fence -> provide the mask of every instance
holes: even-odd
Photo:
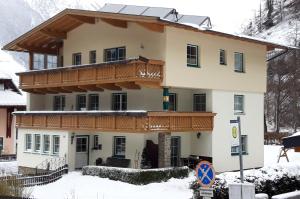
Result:
[[[53,171],[50,171],[46,173],[37,175],[22,175],[10,176],[0,177],[0,181],[14,181],[17,183],[15,184],[20,184],[26,187],[46,184],[51,183],[61,178],[63,174],[69,173],[68,172],[68,165],[65,165]]]
[[[289,136],[289,133],[277,133],[273,132],[275,133],[265,133],[264,136],[264,144],[269,145],[271,144],[282,145],[282,138],[285,137]]]

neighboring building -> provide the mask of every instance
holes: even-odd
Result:
[[[16,154],[17,143],[16,142],[17,137],[16,128],[15,118],[12,113],[15,111],[20,111],[25,110],[26,99],[19,90],[14,83],[10,76],[0,72],[0,155],[11,155]]]
[[[196,157],[212,161],[217,172],[239,169],[237,147],[231,147],[231,129],[229,121],[240,115],[242,124],[244,163],[245,168],[263,167],[263,119],[264,93],[266,89],[266,51],[285,47],[259,40],[222,33],[210,29],[210,21],[208,17],[180,15],[174,9],[107,4],[99,11],[90,11],[66,9],[7,45],[2,49],[14,51],[29,52],[29,71],[20,73],[20,88],[28,94],[27,112],[16,112],[20,141],[18,151],[18,164],[23,168],[34,168],[40,163],[56,157],[64,157],[72,170],[89,164],[94,165],[99,157],[105,162],[108,158],[128,161],[131,168],[139,168],[143,149],[147,148],[149,161],[153,167],[179,166],[187,162],[187,158]]]

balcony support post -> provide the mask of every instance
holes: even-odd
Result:
[[[171,132],[165,132],[163,133],[158,133],[158,166],[159,168],[170,167],[171,165]]]
[[[168,87],[164,87],[163,90],[163,109],[164,111],[168,111],[169,109],[169,88]]]

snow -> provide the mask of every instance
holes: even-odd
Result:
[[[19,173],[18,172],[18,170],[17,161],[10,161],[8,162],[0,162],[0,176],[5,176],[15,174]]]
[[[70,172],[69,174],[62,177],[62,179],[50,184],[42,186],[37,186],[33,188],[32,197],[39,199],[48,199],[52,198],[61,199],[67,199],[71,198],[82,199],[96,199],[100,198],[111,199],[138,199],[142,198],[145,199],[162,198],[167,199],[187,199],[192,197],[192,190],[188,188],[190,183],[195,180],[194,173],[190,173],[189,177],[182,179],[175,179],[173,178],[166,182],[158,183],[153,183],[146,185],[139,186],[112,180],[101,178],[94,176],[84,176],[79,172]],[[290,151],[288,153],[290,160],[289,164],[285,161],[281,160],[279,164],[277,164],[277,157],[281,146],[265,146],[265,168],[247,170],[244,172],[246,176],[258,176],[258,179],[275,179],[277,175],[282,175],[286,173],[290,175],[300,175],[300,154]],[[227,172],[217,175],[218,178],[234,183],[238,183],[239,172]]]
[[[38,199],[67,199],[71,198],[86,199],[96,199],[100,198],[111,199],[141,199],[139,198],[148,199],[158,198],[171,199],[177,199],[192,198],[192,190],[189,189],[189,184],[195,179],[192,173],[188,178],[182,179],[175,179],[173,178],[166,182],[162,183],[153,183],[146,185],[141,186],[137,185],[133,185],[117,181],[110,180],[92,176],[84,176],[79,172],[71,172],[67,175],[63,176],[63,178],[54,183],[43,186],[34,187],[32,195]]]
[[[297,195],[299,197],[300,195],[300,191],[295,191],[293,192],[288,193],[277,195],[272,197],[272,199],[283,199],[292,198],[296,198]]]
[[[3,90],[5,91],[0,91],[0,106],[25,106],[26,104],[26,98],[25,94],[22,95],[10,90]]]

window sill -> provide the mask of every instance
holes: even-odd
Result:
[[[219,65],[223,66],[227,66],[227,64],[225,63],[219,63]]]
[[[247,72],[243,71],[234,70],[234,72],[239,73],[245,73]]]
[[[195,65],[187,64],[187,67],[197,68],[201,68],[200,67],[199,65]]]
[[[41,155],[50,155],[50,153],[44,152],[42,152]]]
[[[239,153],[231,153],[231,156],[239,156]],[[249,153],[247,152],[243,152],[242,155],[249,155]]]
[[[234,115],[246,115],[245,112],[234,112]]]
[[[32,151],[25,151],[22,153],[32,153]]]

